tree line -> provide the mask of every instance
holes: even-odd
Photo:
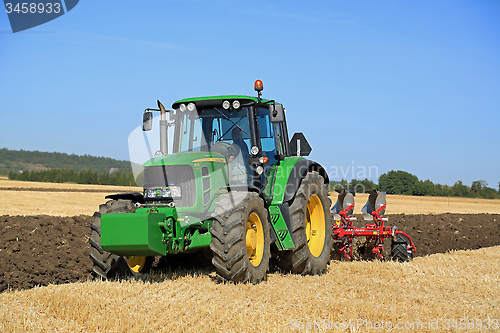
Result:
[[[68,183],[87,184],[108,185],[127,186],[131,185],[135,186],[135,180],[132,172],[124,172],[118,171],[111,173],[109,171],[101,172],[93,171],[90,169],[85,169],[80,171],[76,171],[71,169],[52,169],[48,170],[33,171],[25,170],[22,172],[15,172],[11,170],[8,175],[9,179],[14,180],[29,181],[42,182],[63,183],[70,182]]]
[[[372,190],[377,190],[391,194],[397,194],[421,196],[443,196],[466,197],[495,199],[500,197],[500,181],[498,184],[498,189],[490,188],[484,179],[475,181],[469,186],[464,184],[459,180],[452,186],[439,184],[435,184],[429,180],[419,180],[417,176],[404,171],[395,171],[393,170],[381,175],[378,180],[378,185],[369,179],[359,180],[354,179],[349,182],[346,179],[339,182],[335,181],[330,182],[330,191],[343,188],[349,191],[357,193],[363,193]]]
[[[114,160],[110,158],[72,155],[57,153],[46,153],[23,151],[13,151],[5,148],[0,150],[0,163],[4,166],[27,161],[30,156],[44,156],[42,158],[30,160],[30,163],[38,163],[46,165],[65,165],[73,158],[72,167],[54,168],[47,170],[31,171],[12,168],[8,173],[9,179],[14,180],[61,183],[68,182],[82,184],[113,185],[126,186],[135,185],[134,175],[131,171],[130,162]],[[500,197],[500,181],[497,189],[492,188],[483,180],[474,181],[469,187],[459,180],[453,186],[436,184],[429,180],[419,180],[417,176],[404,171],[396,171],[392,170],[380,176],[377,184],[368,179],[358,180],[358,179],[335,181],[330,182],[329,191],[343,188],[351,192],[362,193],[372,190],[377,190],[391,194],[397,194],[421,196],[444,196],[467,197],[496,199]],[[45,160],[47,156],[58,157],[55,161]],[[119,170],[112,173],[108,172],[110,168],[119,168]],[[97,166],[97,170],[92,170],[91,165]],[[100,162],[86,164],[89,161],[98,161]]]
[[[71,169],[77,171],[82,171],[85,169],[91,169],[97,172],[102,173],[109,171],[112,168],[116,168],[126,173],[131,171],[130,161],[118,160],[106,157],[98,157],[87,155],[79,155],[54,152],[47,152],[18,150],[11,150],[4,148],[0,150],[0,174],[8,174],[11,170],[17,172],[25,170],[27,165],[40,165],[48,169]]]

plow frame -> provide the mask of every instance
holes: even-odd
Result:
[[[373,223],[368,224],[364,227],[355,227],[354,223],[358,218],[350,216],[349,212],[352,212],[354,207],[354,202],[345,209],[339,212],[340,220],[337,219],[332,227],[333,231],[332,236],[334,240],[341,240],[343,245],[338,251],[349,260],[353,260],[353,253],[352,244],[355,237],[366,237],[367,240],[373,240],[374,244],[372,251],[380,260],[384,260],[383,251],[385,239],[391,238],[395,239],[397,234],[401,234],[407,237],[409,241],[407,248],[408,251],[416,252],[416,248],[410,236],[406,233],[397,229],[397,226],[389,227],[385,226],[385,222],[388,222],[388,218],[379,215],[386,208],[386,204],[384,204],[378,209],[370,213],[373,219]]]

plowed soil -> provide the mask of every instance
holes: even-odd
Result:
[[[90,249],[88,238],[92,216],[59,217],[46,215],[30,216],[14,216],[2,215],[0,219],[0,292],[9,289],[28,289],[37,285],[60,284],[90,279],[92,264],[89,257]],[[400,230],[410,233],[417,248],[417,256],[421,256],[461,249],[475,249],[500,245],[500,214],[460,214],[414,215],[397,214],[389,216],[388,226],[397,225]]]

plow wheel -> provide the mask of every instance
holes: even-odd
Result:
[[[212,240],[210,247],[213,253],[212,262],[217,272],[217,278],[221,281],[244,282],[258,283],[267,279],[267,273],[269,268],[270,248],[270,228],[264,203],[257,193],[231,192],[220,197],[216,207],[216,217],[211,228]],[[233,202],[238,203],[233,209]]]
[[[332,241],[331,231],[332,227],[331,215],[329,210],[330,204],[323,177],[316,171],[312,171],[307,173],[306,177],[301,182],[301,184],[290,207],[290,211],[292,236],[296,249],[291,251],[277,252],[277,264],[283,269],[303,275],[308,274],[321,274],[325,272],[329,261]]]
[[[101,246],[101,215],[107,213],[131,213],[135,212],[135,207],[131,200],[111,200],[99,207],[99,212],[94,213],[94,221],[91,226],[91,236],[89,241],[91,245],[91,250],[90,257],[93,262],[93,275],[100,278],[109,279],[118,276],[128,276],[146,273],[150,270],[155,257],[141,257],[141,256],[125,258],[103,250]]]
[[[413,259],[413,253],[407,249],[410,243],[408,238],[405,235],[401,234],[396,234],[395,238],[393,238],[391,245],[391,254],[392,260],[399,261],[403,262],[408,261]]]

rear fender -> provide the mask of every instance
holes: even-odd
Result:
[[[287,157],[276,166],[276,170],[272,174],[273,179],[269,179],[266,188],[265,192],[267,196],[272,198],[271,203],[273,205],[280,205],[293,199],[299,187],[301,182],[305,177],[308,172],[317,171],[324,179],[325,184],[329,183],[328,175],[324,168],[317,162],[303,158],[293,157]],[[272,185],[272,189],[268,187]]]
[[[323,167],[318,163],[311,160],[304,159],[297,162],[289,175],[284,196],[283,202],[288,202],[294,198],[302,180],[304,179],[307,173],[313,171],[317,171],[324,179],[324,183],[327,184],[329,183],[329,179],[327,174]]]

